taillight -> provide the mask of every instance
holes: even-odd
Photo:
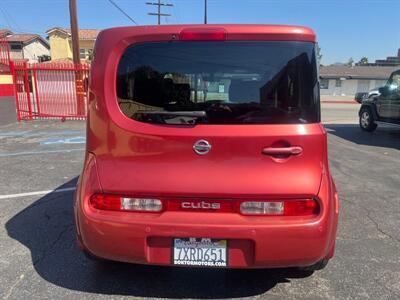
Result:
[[[314,199],[295,200],[289,199],[288,200],[274,201],[247,201],[241,202],[240,207],[240,213],[247,215],[264,215],[287,216],[302,216],[317,215],[319,212],[319,206],[318,202]]]
[[[179,40],[186,41],[222,41],[226,40],[226,32],[224,28],[187,28],[189,29],[184,29],[180,32],[179,36]]]
[[[157,199],[149,197],[130,197],[121,195],[109,194],[93,194],[89,202],[91,207],[101,210],[136,212],[162,212],[160,211],[199,212],[230,213],[240,213],[244,215],[285,216],[307,216],[318,215],[320,211],[320,207],[318,201],[314,199],[290,199],[262,201],[253,200],[249,201],[231,200],[210,200],[170,199],[166,198],[162,199]]]
[[[126,197],[117,195],[107,194],[94,194],[90,199],[90,205],[94,208],[101,210],[125,211],[144,212],[160,212],[163,207],[161,200],[158,199],[146,198]]]

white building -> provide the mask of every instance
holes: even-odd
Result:
[[[46,56],[50,56],[50,47],[47,41],[39,35],[33,34],[15,34],[8,30],[1,30],[0,28],[0,33],[3,33],[3,39],[9,43],[10,47],[10,58],[14,60],[28,60],[28,62],[33,63],[38,62],[40,57]]]
[[[320,66],[320,91],[321,95],[338,96],[353,96],[359,92],[366,92],[384,85],[392,72],[399,69],[400,67],[376,66],[352,66],[352,67],[344,65],[334,65],[330,66]]]

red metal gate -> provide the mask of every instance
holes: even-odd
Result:
[[[7,65],[7,66],[9,65],[10,57],[10,47],[8,43],[8,42],[3,39],[0,39],[0,64]]]
[[[13,75],[18,120],[27,120],[48,118],[53,119],[85,119],[87,111],[86,105],[87,101],[87,84],[90,66],[87,64],[74,64],[70,63],[62,64],[51,63],[29,64],[25,62],[18,62],[10,61],[10,68]]]
[[[10,64],[10,47],[8,43],[5,39],[0,39],[0,97],[5,96],[13,96],[14,94],[12,81],[10,80],[12,76],[11,76],[9,64]]]

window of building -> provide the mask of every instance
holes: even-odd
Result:
[[[11,44],[10,47],[11,50],[21,50],[22,49],[22,45],[20,44]]]
[[[335,83],[335,87],[341,87],[342,85],[342,81],[340,79],[336,79]]]
[[[320,89],[329,89],[329,79],[320,79]]]
[[[85,49],[81,48],[80,51],[80,59],[86,59],[86,53]]]

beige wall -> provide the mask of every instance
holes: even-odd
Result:
[[[89,58],[89,50],[93,51],[95,41],[93,40],[80,40],[79,45],[80,49],[84,49],[85,51],[85,59],[88,60]]]
[[[49,34],[49,39],[51,56],[52,60],[63,59],[72,59],[72,43],[70,37],[66,34],[61,32],[55,31]],[[93,49],[95,40],[80,40],[79,45],[80,49],[85,49],[85,58],[87,61],[89,54],[89,49]]]
[[[0,84],[13,84],[13,80],[12,75],[0,75]]]
[[[72,58],[72,50],[69,41],[68,37],[65,33],[55,32],[50,34],[49,35],[50,51],[52,60],[63,59],[68,58]]]

